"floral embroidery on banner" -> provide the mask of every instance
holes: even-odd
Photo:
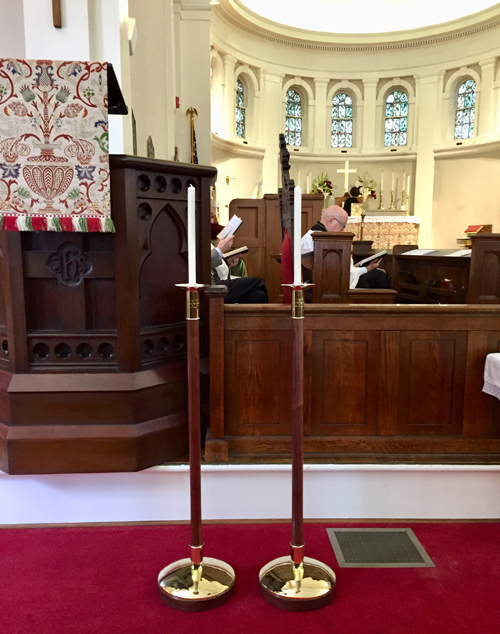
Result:
[[[115,231],[110,215],[107,68],[106,63],[39,60],[0,59],[0,222],[2,228],[14,230]]]

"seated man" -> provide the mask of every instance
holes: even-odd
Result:
[[[348,218],[347,212],[339,206],[334,205],[329,207],[323,211],[320,221],[313,226],[302,238],[301,245],[302,255],[313,253],[313,240],[311,234],[317,231],[339,232],[344,230],[346,226]],[[390,288],[390,284],[386,274],[383,270],[378,269],[381,260],[370,261],[366,267],[359,267],[354,264],[351,256],[349,288],[373,288],[386,289]]]
[[[230,276],[228,267],[223,258],[223,253],[231,248],[233,241],[233,235],[217,241],[217,246],[211,245],[211,264],[212,284],[222,284],[228,287],[228,292],[224,299],[224,303],[232,304],[237,303],[268,303],[268,294],[263,280],[257,277],[246,277],[242,278]]]

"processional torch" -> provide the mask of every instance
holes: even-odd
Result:
[[[291,555],[278,558],[265,565],[260,571],[259,576],[261,593],[264,599],[276,607],[291,611],[305,611],[324,607],[333,600],[336,578],[332,569],[321,562],[304,556],[303,521],[303,417],[304,401],[303,397],[304,385],[304,289],[310,285],[302,283],[300,238],[301,234],[301,190],[298,186],[295,190],[294,205],[293,240],[294,283],[290,285],[292,289],[292,310],[291,319],[292,341],[292,532]]]
[[[201,450],[200,407],[199,348],[199,301],[198,290],[205,286],[196,282],[196,240],[195,217],[195,188],[191,186],[188,189],[188,284],[176,284],[186,289],[187,327],[188,406],[190,481],[191,528],[190,557],[179,560],[167,566],[159,573],[158,586],[160,599],[166,604],[175,609],[194,612],[212,609],[224,604],[233,595],[235,577],[233,568],[224,562],[213,558],[203,558],[201,499]]]

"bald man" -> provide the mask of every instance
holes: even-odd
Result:
[[[301,249],[302,255],[309,254],[314,250],[312,233],[319,231],[338,232],[343,231],[346,227],[348,219],[348,214],[344,209],[336,205],[324,209],[321,218],[302,238],[301,243]],[[372,261],[366,266],[361,267],[355,266],[351,257],[350,277],[349,286],[350,289],[359,288],[390,288],[390,284],[385,272],[378,269],[381,260]]]

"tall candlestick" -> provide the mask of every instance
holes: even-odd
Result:
[[[194,287],[196,284],[196,226],[195,201],[196,189],[191,184],[188,188],[188,283],[190,287]]]
[[[409,196],[410,192],[410,175],[408,175],[407,186],[407,193]]]
[[[395,189],[395,175],[393,170],[392,173],[392,183],[391,190],[394,191]]]
[[[404,189],[406,182],[406,172],[404,169],[403,176],[402,185],[402,189]]]
[[[307,194],[311,193],[311,172],[308,173],[306,180],[306,192]]]
[[[299,187],[295,187],[294,194],[294,215],[293,248],[293,261],[294,285],[296,286],[302,284],[301,253],[301,216],[302,194],[302,189]]]

